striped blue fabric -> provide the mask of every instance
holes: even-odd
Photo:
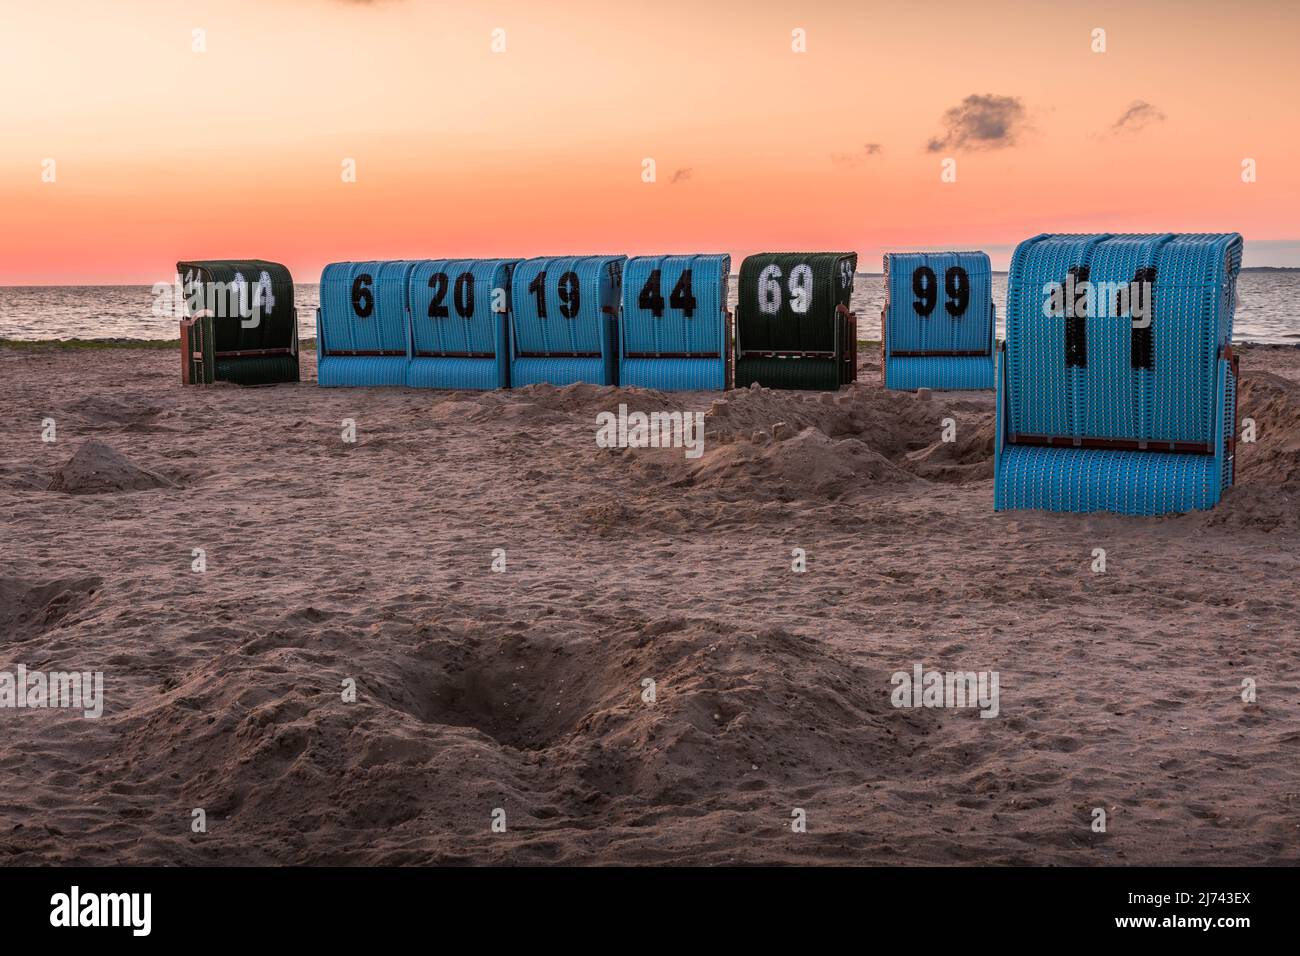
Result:
[[[886,388],[900,390],[913,390],[924,387],[936,390],[991,390],[994,386],[994,356],[982,357],[924,356],[918,357],[904,356],[887,357],[884,370]]]
[[[694,391],[725,390],[728,376],[727,364],[708,360],[664,358],[648,359],[624,359],[620,366],[619,377],[620,384],[669,391],[690,390]]]
[[[401,386],[405,385],[405,360],[387,357],[333,356],[318,352],[317,376],[319,385],[328,387]]]
[[[1219,460],[1212,455],[1142,451],[1121,451],[1101,449],[1051,448],[1009,445],[1005,450],[996,481],[997,510],[1032,509],[1081,512],[1104,511],[1140,515],[1153,515],[1212,508],[1219,499],[1222,483]]]
[[[617,316],[620,301],[622,272],[625,256],[572,256],[527,259],[516,264],[511,284],[510,383],[516,387],[545,382],[556,385],[589,382],[597,384],[617,384],[618,365]]]
[[[408,279],[414,263],[405,261],[331,263],[322,272],[317,328],[318,383],[323,386],[404,385],[410,356],[409,327],[406,304]]]
[[[1155,514],[1212,507],[1231,481],[1236,382],[1229,355],[1242,241],[1238,234],[1042,235],[1021,243],[1013,254],[1008,286],[1006,346],[999,360],[995,507]]]
[[[508,320],[512,274],[517,260],[425,260],[415,263],[409,279],[408,301],[413,353],[407,371],[406,384],[415,387],[450,389],[493,389],[509,387]]]
[[[882,320],[883,382],[888,389],[993,389],[994,381],[993,349],[996,319],[992,298],[992,272],[989,257],[984,252],[945,252],[941,253],[891,253],[884,256],[886,299]],[[976,355],[941,354],[954,352],[981,353]]]
[[[727,289],[730,265],[729,255],[700,254],[677,256],[652,256],[629,258],[623,269],[618,383],[665,390],[726,389],[728,368]]]

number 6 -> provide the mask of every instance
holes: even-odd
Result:
[[[779,310],[781,293],[778,281],[782,275],[779,265],[771,264],[762,270],[758,278],[758,304],[760,312],[767,314],[774,314]]]
[[[362,273],[355,278],[351,290],[351,300],[354,311],[359,318],[367,318],[372,314],[374,306],[374,300],[371,288],[373,280],[369,273]]]

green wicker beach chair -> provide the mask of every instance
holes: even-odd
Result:
[[[756,383],[771,388],[834,390],[856,379],[856,318],[849,309],[856,263],[855,253],[766,253],[746,257],[739,274],[735,351],[735,384],[738,389]]]
[[[177,262],[177,271],[183,281],[185,318],[180,321],[183,384],[204,384],[222,380],[244,385],[299,381],[297,319],[292,278],[284,265],[260,260],[221,260],[211,261]]]

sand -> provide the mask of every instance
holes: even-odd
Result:
[[[0,349],[0,669],[103,671],[106,701],[99,720],[67,710],[0,710],[0,863],[355,864],[515,863],[1246,864],[1300,862],[1300,350],[1247,349],[1240,414],[1257,419],[1260,441],[1240,448],[1239,486],[1215,512],[1158,518],[992,511],[992,394],[936,393],[927,400],[880,390],[876,352],[866,349],[860,384],[832,396],[750,390],[720,396],[581,386],[471,395],[388,389],[181,387],[174,352]],[[689,461],[680,449],[598,449],[595,416],[623,403],[634,409],[707,411],[705,455]],[[916,666],[1000,674],[1000,712],[892,707],[891,674]],[[957,442],[939,441],[945,418],[955,420]],[[1093,549],[1106,549],[1107,572],[1093,573]],[[44,418],[55,419],[57,441],[41,442]],[[793,549],[805,550],[807,572],[792,572]],[[343,419],[355,419],[356,443],[342,441]]]

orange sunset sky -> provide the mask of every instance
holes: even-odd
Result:
[[[1000,269],[1017,241],[1043,231],[1240,231],[1247,239],[1247,265],[1300,265],[1299,4],[1290,2],[842,2],[838,0],[660,0],[656,2],[343,0],[4,0],[0,56],[3,128],[0,144],[0,284],[147,283],[169,279],[179,258],[259,257],[285,262],[301,282],[333,260],[564,253],[853,249],[863,271],[878,271],[883,249],[960,247],[987,249]],[[944,158],[956,159],[957,182],[940,182]],[[1106,53],[1092,52],[1094,28],[1106,30]],[[641,181],[645,158],[655,159],[657,182]],[[356,183],[342,181],[343,160],[356,160]],[[1256,162],[1257,182],[1242,182],[1242,162]],[[806,53],[791,50],[795,29],[806,31]],[[205,30],[206,52],[194,51],[194,30]],[[504,31],[505,51],[491,49],[497,28]]]

